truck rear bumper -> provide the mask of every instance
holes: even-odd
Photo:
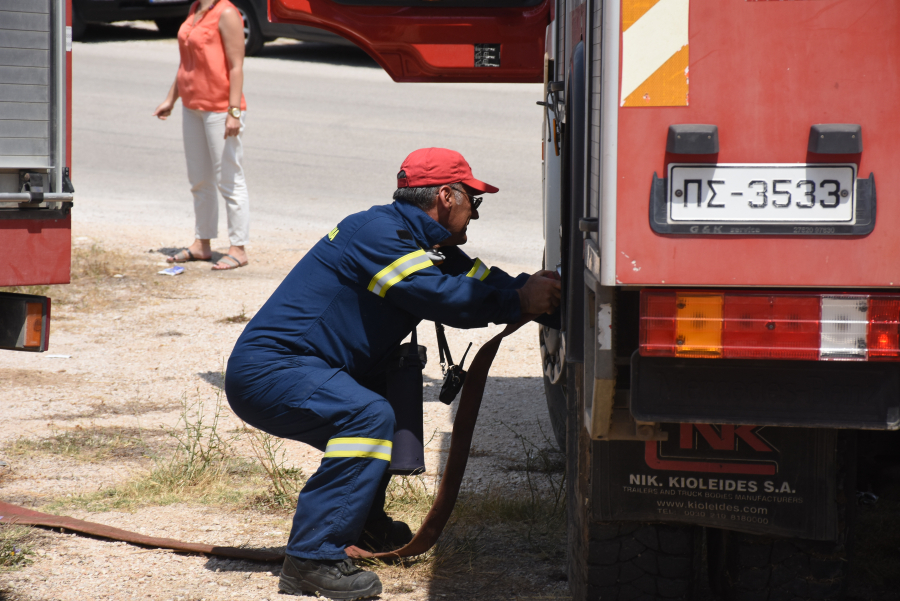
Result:
[[[636,351],[631,360],[631,413],[639,421],[736,424],[889,430],[900,430],[900,363],[886,362],[798,361],[693,359],[641,357]]]

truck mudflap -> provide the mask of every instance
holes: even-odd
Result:
[[[7,259],[0,263],[0,286],[19,286],[69,283],[70,279],[71,251],[71,209],[40,209],[31,211],[0,209],[0,236]]]
[[[600,521],[633,521],[678,522],[758,534],[777,535],[817,540],[834,540],[838,535],[836,430],[680,423],[662,425],[669,438],[665,441],[616,441],[595,443],[594,452],[598,453],[599,463],[593,483],[594,518]]]
[[[630,410],[636,420],[652,422],[700,422],[851,429],[897,430],[900,426],[900,363],[884,361],[792,361],[643,357],[637,351],[632,355]]]

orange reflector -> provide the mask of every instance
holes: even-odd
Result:
[[[40,303],[30,302],[26,304],[26,316],[24,342],[23,346],[27,348],[40,347],[43,333],[42,304]]]
[[[675,319],[675,356],[690,357],[717,357],[722,355],[722,313],[724,298],[723,294],[692,294],[678,293],[675,305],[676,312]]]

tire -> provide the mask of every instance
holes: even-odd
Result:
[[[541,351],[544,368],[543,380],[546,400],[553,434],[560,450],[566,452],[566,429],[567,411],[565,366],[559,349],[548,348],[546,341],[545,330],[551,333],[555,333],[557,341],[562,341],[562,335],[557,331],[550,332],[550,329],[542,326],[539,330],[539,347]],[[550,370],[546,367],[551,360],[560,364],[557,371],[552,371],[558,367],[555,362]],[[555,383],[548,374],[548,370],[557,376]],[[549,354],[558,355],[555,357],[548,357]]]
[[[252,2],[248,0],[232,0],[232,4],[237,8],[243,20],[244,25],[243,29],[245,42],[245,56],[254,56],[263,48],[265,40],[262,35],[258,20]]]
[[[693,598],[695,585],[699,577],[702,548],[702,529],[691,526],[628,522],[592,524],[590,530],[590,550],[588,558],[588,576],[587,599],[618,600],[654,600],[687,601]]]
[[[856,432],[842,430],[839,434],[836,452],[838,472],[837,476],[838,536],[837,541],[816,541],[793,538],[770,537],[713,529],[708,530],[708,551],[710,582],[712,589],[727,601],[827,601],[843,599],[850,568],[850,550],[852,539],[852,527],[855,505]]]
[[[564,384],[552,384],[546,374],[543,379],[546,400],[553,434],[560,450],[564,451],[566,447],[566,420],[567,416],[566,403],[566,392]]]
[[[769,601],[838,600],[843,597],[849,565],[845,546],[834,542],[768,537],[719,530],[710,532],[709,550],[717,550],[719,559],[710,568],[712,588],[729,601]]]
[[[167,37],[176,37],[180,27],[184,20],[176,17],[177,18],[164,18],[156,19],[155,23],[160,33]]]
[[[687,601],[693,598],[698,584],[702,565],[703,529],[695,526],[632,522],[600,522],[592,517],[592,508],[598,501],[592,496],[593,458],[599,455],[596,445],[611,443],[590,441],[584,426],[583,416],[584,399],[574,392],[583,390],[581,366],[569,364],[566,391],[572,392],[567,399],[567,494],[568,576],[574,601]]]
[[[73,7],[72,18],[72,37],[73,41],[79,41],[83,39],[87,29],[87,25],[82,18],[78,10]]]

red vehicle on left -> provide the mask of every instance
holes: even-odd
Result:
[[[72,45],[71,0],[0,0],[0,249],[0,287],[60,284],[69,283],[71,256],[71,213],[74,191],[70,178],[71,152],[71,101]],[[49,347],[51,299],[42,295],[2,292],[0,296],[0,349],[41,352]]]

